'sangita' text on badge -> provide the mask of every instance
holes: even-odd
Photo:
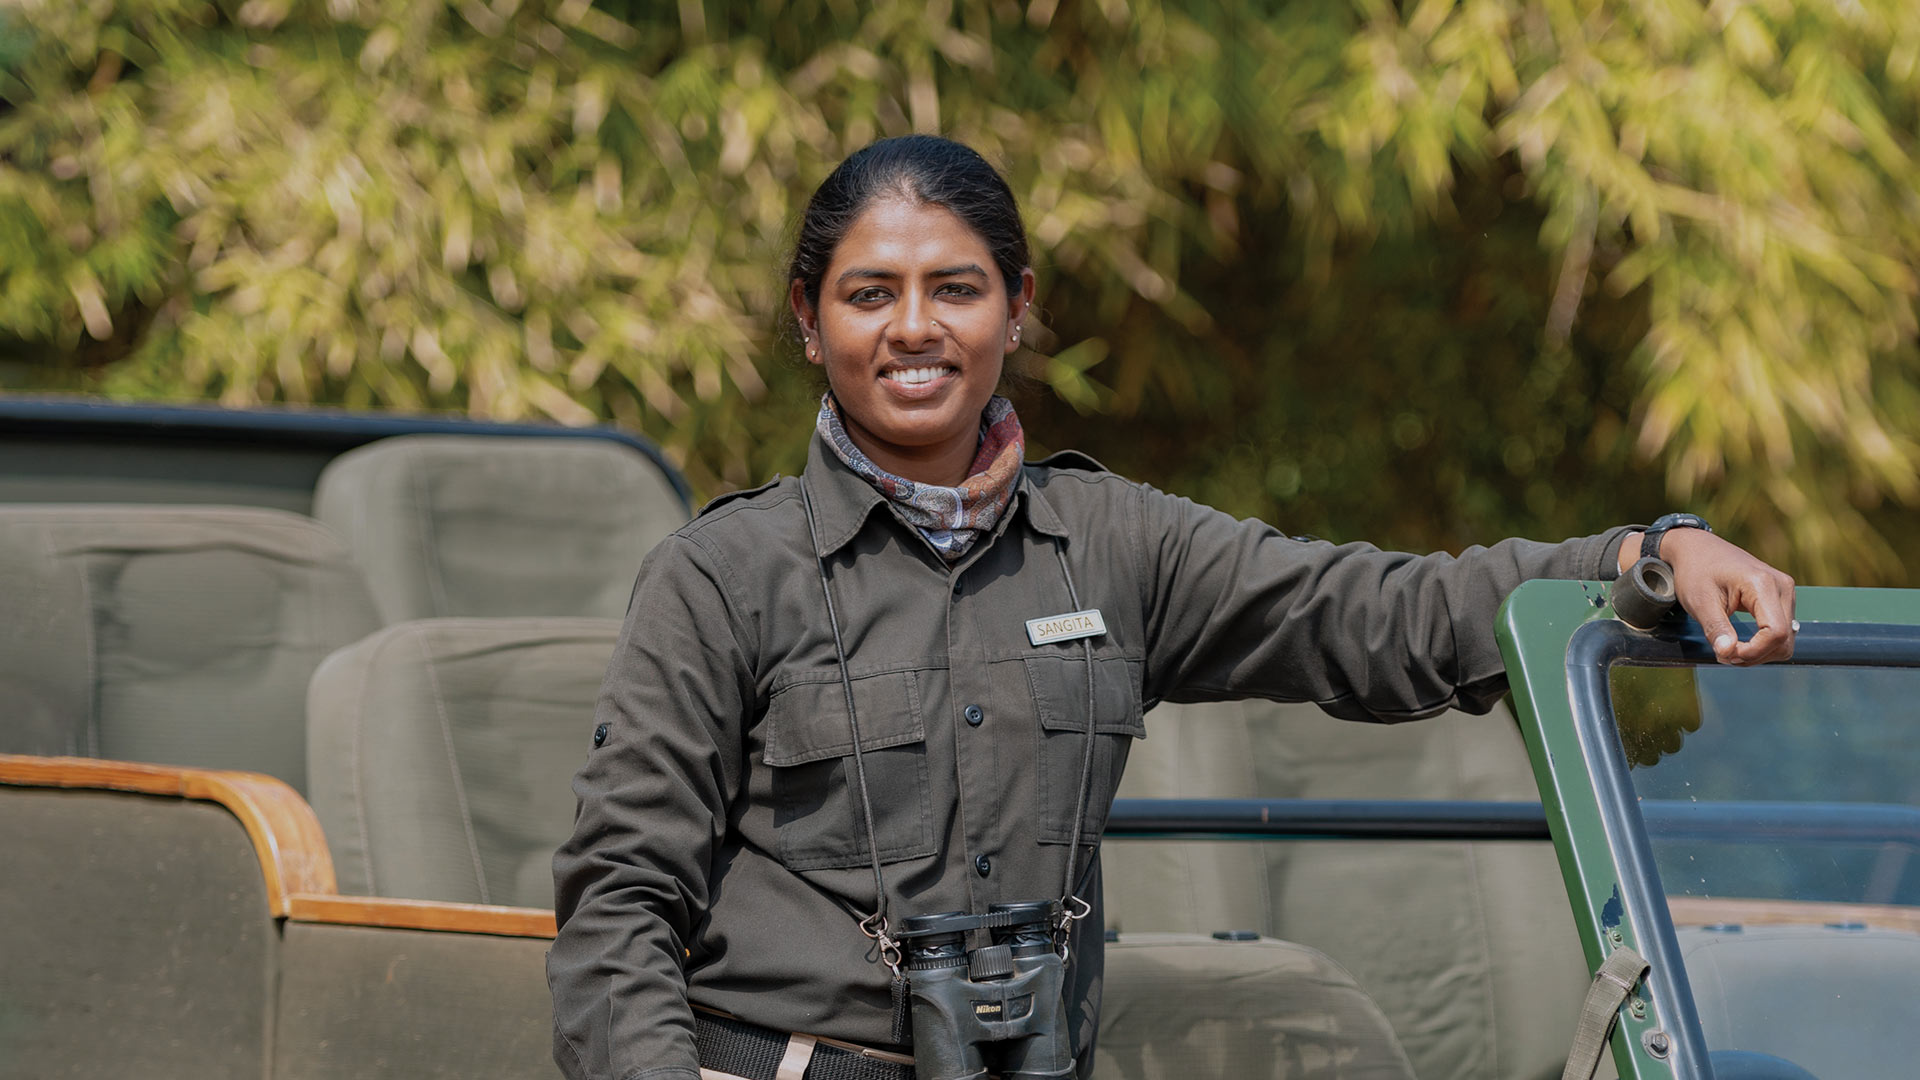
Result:
[[[1097,608],[1028,620],[1026,626],[1030,642],[1034,645],[1101,636],[1107,632],[1101,612]]]

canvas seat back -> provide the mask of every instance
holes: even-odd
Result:
[[[0,621],[0,692],[13,714],[0,730],[0,752],[98,757],[265,772],[302,789],[305,781],[304,698],[308,678],[323,657],[379,625],[367,589],[341,546],[319,523],[292,513],[252,508],[46,505],[0,507],[0,595],[8,598],[10,617]]]
[[[0,1078],[131,1076],[223,1080],[487,1078],[552,1080],[551,1015],[543,961],[553,933],[529,912],[478,912],[463,905],[336,903],[331,865],[307,805],[277,780],[248,774],[139,764],[0,755],[0,863],[9,875],[0,895]]]
[[[1105,946],[1104,993],[1093,1075],[1121,1080],[1188,1080],[1193,1077],[1283,1080],[1414,1080],[1415,1075],[1385,1016],[1348,973],[1318,950],[1271,938],[1233,942],[1195,933],[1121,934]]]
[[[1552,847],[1544,842],[1171,842],[1117,841],[1104,845],[1107,921],[1123,931],[1249,929],[1319,948],[1348,970],[1388,1016],[1419,1076],[1529,1080],[1559,1076],[1587,978]],[[1121,796],[1531,800],[1539,798],[1517,728],[1504,709],[1483,718],[1454,713],[1417,723],[1381,726],[1332,719],[1310,705],[1247,702],[1160,706],[1148,717],[1148,737],[1132,752]]]
[[[1920,934],[1909,928],[1883,928],[1854,923],[1805,925],[1723,925],[1678,928],[1677,936],[1708,1048],[1768,1054],[1791,1062],[1823,1080],[1868,1080],[1903,1075],[1920,1057],[1920,1025],[1915,1025],[1915,993],[1920,990]]]
[[[449,616],[622,616],[642,558],[651,547],[687,520],[687,510],[666,474],[643,454],[629,447],[601,439],[414,435],[384,439],[343,454],[327,466],[315,487],[314,516],[342,535],[371,585],[385,623]]]
[[[575,808],[570,781],[591,746],[593,706],[620,628],[618,621],[586,618],[420,619],[386,628],[328,658],[313,677],[309,693],[309,798],[326,832],[342,893],[552,908],[552,854],[570,833]]]
[[[9,1077],[201,1077],[207,1080],[250,1080],[261,1077],[267,1052],[278,943],[255,851],[238,819],[216,804],[155,795],[0,786],[0,860],[7,882],[0,890],[0,956],[6,960],[0,983],[0,1074]]]
[[[289,921],[283,923],[282,962],[273,1043],[272,1080],[470,1080],[561,1080],[553,1060],[551,1002],[543,963],[551,938]]]

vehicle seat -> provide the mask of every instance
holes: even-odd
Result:
[[[558,1080],[551,1049],[551,1002],[542,967],[551,931],[465,932],[380,925],[385,916],[418,926],[467,921],[474,913],[431,904],[410,910],[302,910],[299,901],[332,901],[332,873],[305,807],[276,783],[245,775],[191,770],[168,776],[149,766],[108,763],[97,772],[55,759],[0,760],[0,862],[8,876],[0,895],[0,1078],[136,1077],[206,1080],[415,1080],[480,1077],[496,1080]]]
[[[329,840],[341,893],[551,908],[553,901],[551,855],[570,833],[575,806],[570,782],[590,748],[594,703],[621,626],[614,619],[550,618],[418,620],[391,626],[330,656],[314,674],[308,696],[309,798]]]
[[[306,780],[304,708],[306,682],[322,657],[378,627],[372,601],[338,541],[312,519],[274,510],[220,507],[35,505],[0,507],[0,592],[11,610],[0,624],[0,696],[10,713],[0,731],[0,752],[72,755],[265,772],[303,789]]]
[[[1837,925],[1734,925],[1676,930],[1709,1049],[1758,1052],[1790,1061],[1824,1080],[1874,1080],[1903,1075],[1920,1059],[1920,1025],[1915,1025],[1916,990],[1920,990],[1920,933],[1841,923]]]
[[[1414,1080],[1414,1073],[1385,1016],[1341,967],[1313,948],[1269,938],[1246,941],[1217,940],[1210,935],[1127,932],[1106,944],[1101,1029],[1095,1052],[1094,1075],[1113,1080],[1184,1080],[1219,1077],[1253,1080]]]
[[[0,982],[0,1074],[11,1078],[110,1076],[199,1077],[208,1080],[259,1080],[271,1044],[270,1007],[279,952],[259,863],[246,831],[232,813],[212,803],[163,796],[0,786],[0,865],[6,865],[7,886],[0,889],[0,952],[7,970]]]
[[[666,475],[642,453],[604,439],[411,435],[379,440],[338,456],[322,472],[314,492],[314,515],[341,535],[369,581],[385,623],[446,616],[623,616],[643,555],[688,519],[687,510]]]
[[[1351,974],[1389,1018],[1418,1076],[1528,1080],[1559,1076],[1588,979],[1553,851],[1545,842],[1126,841],[1104,844],[1107,924],[1119,929],[1205,932],[1227,928],[1249,929],[1321,949]],[[1246,702],[1161,706],[1149,714],[1146,739],[1134,748],[1119,792],[1122,796],[1534,800],[1539,798],[1516,724],[1504,709],[1484,718],[1455,713],[1416,723],[1387,726],[1335,720],[1311,705]]]

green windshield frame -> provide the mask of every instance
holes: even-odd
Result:
[[[1514,691],[1515,711],[1524,735],[1586,959],[1592,970],[1617,946],[1631,946],[1653,966],[1620,1013],[1611,1044],[1620,1077],[1709,1080],[1713,1075],[1664,894],[1654,871],[1651,845],[1616,731],[1608,691],[1608,670],[1619,661],[1659,664],[1710,664],[1713,657],[1696,622],[1681,619],[1649,635],[1631,630],[1612,617],[1606,584],[1538,580],[1520,586],[1501,609],[1498,631]],[[1920,591],[1806,588],[1798,592],[1797,611],[1802,627],[1793,663],[1920,667]],[[1664,1033],[1668,1053],[1657,1056],[1647,1047],[1653,1032]]]

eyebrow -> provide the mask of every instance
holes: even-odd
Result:
[[[837,285],[853,279],[868,278],[887,280],[896,280],[903,276],[894,271],[882,269],[856,267],[846,271],[835,280]],[[955,277],[971,275],[986,278],[986,271],[976,264],[971,263],[936,269],[928,276],[938,278]]]

